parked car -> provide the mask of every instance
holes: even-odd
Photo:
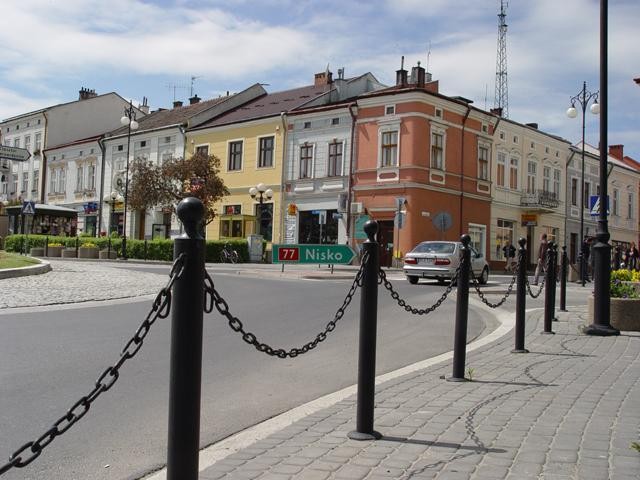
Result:
[[[403,270],[410,284],[417,284],[420,278],[436,279],[440,284],[452,280],[461,260],[462,243],[451,241],[424,241],[419,244],[411,251],[405,255]],[[480,284],[486,284],[489,276],[489,265],[481,253],[471,247],[471,264],[473,272]]]

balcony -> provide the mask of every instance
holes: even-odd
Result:
[[[521,196],[520,203],[521,206],[529,208],[548,209],[556,209],[559,205],[559,200],[557,194],[554,192],[543,190],[538,190],[532,193],[526,193]]]

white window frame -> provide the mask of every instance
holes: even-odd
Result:
[[[227,173],[236,173],[243,172],[245,163],[244,158],[246,149],[245,148],[245,138],[237,138],[235,139],[230,139],[227,141],[225,165]],[[240,168],[231,170],[229,168],[230,156],[230,152],[231,144],[239,142],[243,143],[242,144],[242,151],[240,157]]]
[[[268,134],[266,135],[261,135],[256,137],[256,168],[261,170],[266,169],[271,169],[275,168],[276,160],[276,134]],[[273,138],[272,153],[272,159],[271,157],[272,164],[268,166],[260,166],[261,142],[265,138]]]
[[[339,141],[335,139],[327,143],[327,161],[326,176],[331,178],[336,177],[345,176],[344,170],[345,148],[345,140]],[[330,157],[331,145],[335,145],[341,145],[341,150],[339,166],[339,174],[337,171],[338,165],[336,165],[336,172],[334,172],[334,175],[329,175],[330,165]]]
[[[527,163],[527,188],[526,193],[532,194],[536,193],[537,187],[537,161],[529,159]]]
[[[469,223],[468,226],[468,231],[471,238],[471,245],[477,252],[482,254],[486,258],[487,226],[483,224]],[[478,231],[480,234],[480,248],[477,248],[474,242],[473,236],[474,230]]]
[[[634,200],[635,200],[633,192],[628,192],[627,219],[632,220],[634,217]]]
[[[612,190],[612,215],[617,216],[619,216],[619,190],[615,188],[613,189]]]
[[[447,141],[446,136],[446,129],[442,127],[437,125],[431,124],[429,138],[429,168],[433,170],[446,171],[446,145]],[[442,138],[442,157],[441,168],[433,166],[433,160],[432,156],[433,148],[433,141],[434,135],[440,135]]]
[[[84,188],[84,165],[82,164],[78,164],[77,167],[76,174],[77,172],[76,181],[76,191],[78,192],[83,190]]]
[[[519,174],[521,159],[519,156],[511,154],[509,157],[509,168],[508,172],[509,176],[509,190],[518,190],[520,186],[520,181]],[[515,186],[513,186],[511,182],[512,174],[512,170],[515,170]],[[516,163],[514,169],[513,161],[514,159]]]
[[[87,177],[86,182],[88,191],[89,190],[95,190],[95,173],[96,171],[95,164],[91,163],[87,165]]]
[[[496,157],[497,158],[496,163],[496,184],[498,187],[505,188],[506,186],[506,181],[508,169],[507,168],[507,160],[508,156],[506,152],[502,151],[498,151]],[[500,164],[503,168],[502,174],[502,178],[500,178]]]
[[[490,145],[481,142],[478,146],[478,162],[477,164],[478,172],[477,179],[484,181],[489,181],[490,177]],[[484,171],[485,172],[484,176],[481,176],[482,171],[481,166],[481,161],[486,162],[486,167]],[[486,153],[486,156],[483,160],[481,157],[481,152],[483,149]]]
[[[297,165],[298,175],[298,179],[303,180],[311,179],[315,178],[315,153],[316,147],[315,143],[305,142],[298,145],[298,160]],[[311,147],[311,163],[310,170],[308,175],[304,177],[301,176],[302,172],[301,165],[302,157],[301,155],[303,147]]]
[[[400,140],[400,121],[395,121],[393,122],[379,125],[378,132],[378,141],[377,156],[378,154],[377,164],[378,168],[396,168],[399,166],[400,158],[400,147],[401,149]],[[383,158],[382,153],[382,144],[383,134],[395,132],[397,136],[395,165],[391,165],[383,166],[382,161]]]
[[[577,177],[572,177],[571,180],[570,193],[570,197],[571,205],[576,207],[578,206],[580,202],[579,195],[580,195],[579,190],[580,179]],[[574,193],[574,181],[575,183],[575,202],[573,197]]]
[[[396,113],[396,106],[395,104],[391,104],[389,105],[385,105],[384,108],[384,115],[387,116],[395,115]],[[390,112],[388,111],[391,110]]]
[[[551,190],[551,166],[547,165],[543,165],[543,191],[548,192],[552,191]]]
[[[553,171],[553,192],[556,196],[556,198],[560,198],[561,187],[562,177],[562,172],[560,169],[554,168]]]

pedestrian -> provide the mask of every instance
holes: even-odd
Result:
[[[515,257],[516,249],[510,241],[506,241],[503,250],[502,248],[505,260],[505,271],[514,271],[515,265]]]
[[[591,247],[591,243],[592,239],[588,236],[586,236],[583,241],[581,248],[582,260],[584,268],[584,277],[585,281],[589,281],[589,274]]]
[[[543,233],[541,236],[540,243],[538,251],[537,265],[535,271],[534,281],[533,285],[537,285],[539,277],[546,271],[545,264],[546,262],[548,245],[547,238],[547,234]]]
[[[635,242],[631,242],[628,252],[627,257],[627,268],[632,271],[638,269],[638,250],[636,247]]]

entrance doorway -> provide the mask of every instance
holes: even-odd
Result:
[[[393,243],[394,235],[394,221],[378,221],[378,229],[377,240],[379,244],[379,248],[380,266],[391,267],[392,263],[394,247]]]

